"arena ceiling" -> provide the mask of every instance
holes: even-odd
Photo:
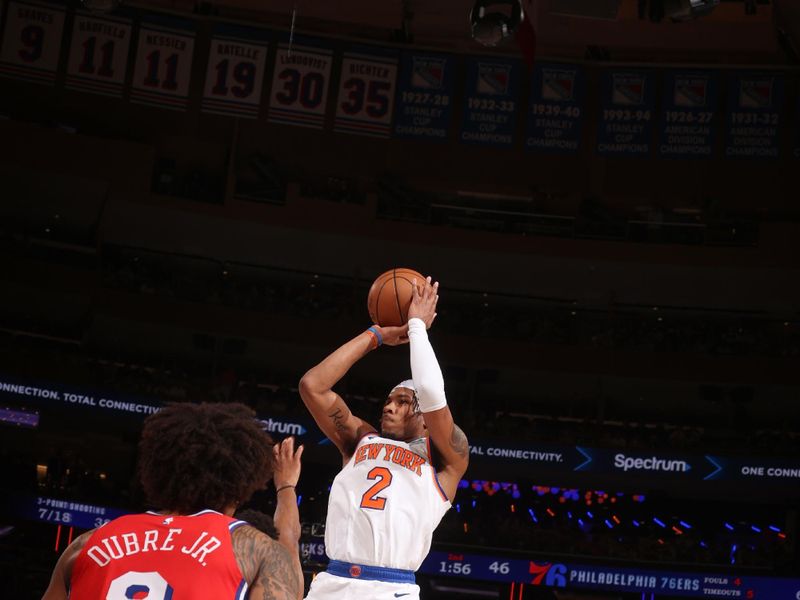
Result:
[[[586,57],[588,47],[606,48],[612,60],[629,61],[738,63],[783,62],[785,58],[776,30],[782,27],[796,40],[800,40],[800,0],[752,0],[756,13],[746,15],[745,0],[723,0],[711,15],[687,23],[653,22],[639,18],[639,0],[619,0],[619,11],[616,20],[580,18],[557,13],[567,7],[585,7],[615,0],[523,0],[535,6],[539,52],[541,56]],[[297,30],[305,32],[373,40],[380,42],[403,42],[405,33],[409,34],[414,44],[464,52],[485,51],[470,38],[468,17],[475,0],[297,0],[171,0],[143,0],[135,4],[160,9],[170,7],[179,12],[197,12],[275,27],[289,27],[295,9]],[[498,51],[514,54],[518,51],[512,42]]]

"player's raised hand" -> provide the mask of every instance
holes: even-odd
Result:
[[[439,282],[432,282],[432,278],[429,276],[422,282],[413,279],[412,298],[408,313],[408,318],[419,318],[425,322],[426,328],[430,328],[437,314],[436,307],[438,300],[438,294]]]
[[[294,443],[294,437],[288,437],[281,442],[275,443],[273,447],[273,479],[276,489],[286,486],[296,486],[299,480],[301,469],[301,458],[304,448],[301,444],[295,452]]]

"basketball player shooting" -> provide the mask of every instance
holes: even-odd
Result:
[[[414,280],[407,325],[397,327],[372,327],[343,345],[306,373],[300,382],[300,394],[318,425],[342,453],[343,467],[334,480],[329,497],[325,541],[330,562],[327,570],[314,579],[307,598],[312,600],[403,597],[410,600],[420,597],[414,574],[429,551],[433,531],[452,504],[459,482],[468,466],[469,450],[466,435],[454,422],[446,401],[443,376],[427,333],[436,316],[439,286],[428,278],[419,284]],[[407,343],[410,347],[411,379],[401,382],[390,391],[383,407],[379,434],[373,426],[351,413],[344,401],[332,388],[356,362],[381,345],[396,346]]]

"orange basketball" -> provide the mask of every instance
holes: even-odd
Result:
[[[402,326],[408,321],[408,311],[412,297],[412,283],[415,278],[419,287],[426,280],[419,272],[405,268],[396,268],[385,272],[377,277],[369,290],[367,304],[369,315],[373,322],[381,326]]]

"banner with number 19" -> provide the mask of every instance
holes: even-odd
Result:
[[[211,40],[208,65],[201,108],[203,112],[249,118],[257,118],[261,99],[268,46],[265,40],[266,34],[257,30],[250,30],[228,26],[218,26]]]

